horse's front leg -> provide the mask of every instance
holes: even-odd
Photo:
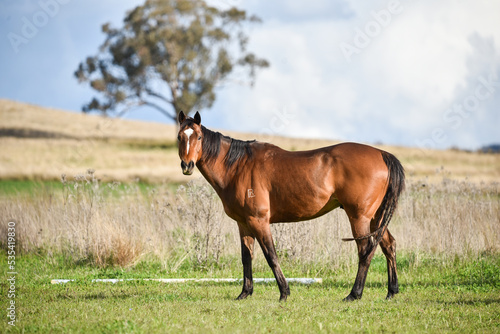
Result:
[[[279,264],[278,257],[275,248],[270,228],[269,220],[264,221],[260,220],[255,224],[256,228],[256,232],[255,234],[267,261],[272,270],[277,282],[280,292],[280,301],[285,301],[290,294],[289,286],[284,275],[283,274]]]
[[[252,261],[253,257],[254,241],[254,237],[246,225],[241,223],[238,223],[239,230],[240,234],[241,244],[241,250],[243,269],[243,288],[241,294],[237,297],[237,301],[238,300],[244,299],[253,293]]]

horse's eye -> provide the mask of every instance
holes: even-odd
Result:
[[[178,135],[177,140],[180,141],[180,135]]]
[[[200,136],[199,135],[198,140],[201,140],[203,138]]]

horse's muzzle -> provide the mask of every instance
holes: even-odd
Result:
[[[193,172],[194,167],[194,163],[195,162],[191,161],[187,164],[183,161],[181,161],[181,167],[184,175],[191,175]]]

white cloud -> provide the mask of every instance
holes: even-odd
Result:
[[[475,67],[488,68],[492,71],[499,68],[500,25],[494,14],[500,12],[500,4],[486,1],[408,1],[400,1],[401,11],[391,17],[390,24],[373,37],[369,45],[353,56],[351,62],[347,62],[339,48],[342,42],[352,43],[358,28],[364,30],[368,23],[375,20],[372,12],[388,9],[388,2],[380,1],[372,3],[353,1],[345,3],[351,14],[343,18],[325,18],[324,12],[332,9],[323,3],[324,8],[316,8],[316,18],[307,3],[294,1],[294,6],[286,5],[288,11],[293,7],[294,15],[303,10],[309,20],[296,20],[295,15],[288,23],[285,17],[270,18],[251,34],[251,47],[257,54],[270,60],[272,67],[259,73],[256,88],[233,87],[220,92],[219,99],[214,108],[225,119],[219,123],[224,127],[249,131],[258,131],[272,115],[273,110],[285,107],[298,111],[297,117],[285,128],[279,130],[280,134],[295,136],[300,135],[372,142],[381,141],[395,144],[416,145],[417,141],[425,139],[434,128],[448,126],[443,120],[443,113],[459,99],[463,98],[460,87],[475,85],[477,74],[472,73]],[[477,112],[478,117],[471,116],[459,132],[447,129],[447,141],[434,144],[441,148],[456,145],[471,148],[500,139],[492,132],[488,135],[481,124],[484,120],[497,121],[498,108],[484,102]],[[477,45],[470,41],[474,35],[490,42]],[[252,9],[265,11],[266,4],[253,2]],[[500,87],[495,96],[500,96]]]

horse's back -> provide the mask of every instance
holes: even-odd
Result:
[[[380,170],[387,172],[382,156],[382,151],[371,146],[357,143],[346,142],[326,147],[304,151],[290,151],[284,150],[276,146],[268,144],[261,145],[259,148],[261,160],[259,164],[271,172],[278,174],[285,174],[291,177],[302,175],[305,170],[312,174],[317,174],[323,178],[325,173],[333,168],[337,170],[336,174],[341,173],[346,173],[350,174],[355,173],[369,177],[374,177],[373,173],[380,173]]]

